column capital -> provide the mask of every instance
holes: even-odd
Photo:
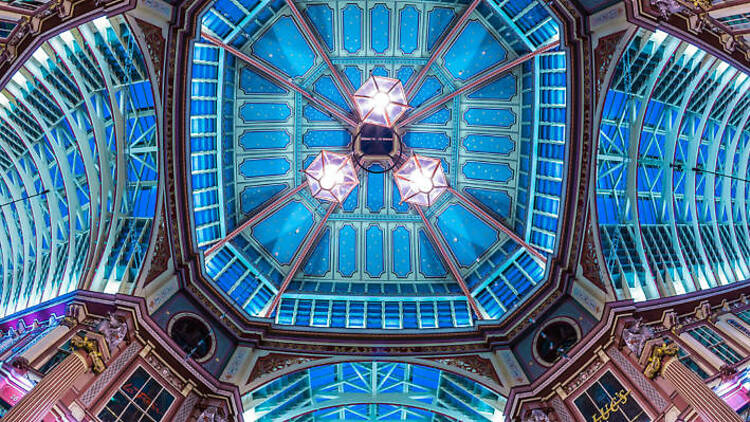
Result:
[[[663,343],[660,345],[656,345],[651,349],[651,353],[646,366],[644,369],[644,374],[648,379],[653,379],[660,375],[664,365],[664,361],[667,357],[676,356],[680,348],[674,343],[669,344]]]
[[[84,352],[91,362],[91,370],[96,374],[103,372],[106,368],[102,354],[99,349],[99,344],[97,340],[87,338],[88,336],[81,337],[78,335],[73,335],[70,340],[71,345],[75,350]]]

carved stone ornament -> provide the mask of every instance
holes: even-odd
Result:
[[[695,310],[695,317],[699,320],[704,320],[711,316],[712,312],[711,306],[707,303],[704,302],[699,305]]]
[[[218,407],[214,406],[209,406],[201,413],[197,419],[197,422],[227,422],[228,419],[221,413],[223,413]]]
[[[623,341],[628,348],[634,353],[636,357],[640,357],[646,342],[654,336],[653,330],[649,327],[642,324],[642,319],[638,319],[631,327],[625,329],[622,334]]]
[[[575,391],[578,387],[582,385],[591,377],[596,374],[598,370],[604,366],[604,362],[599,358],[597,356],[591,364],[583,370],[578,373],[575,378],[563,387],[564,390],[568,395]]]
[[[320,358],[306,356],[282,354],[274,353],[267,354],[268,355],[258,358],[250,375],[247,382],[249,383],[262,376],[277,372],[287,368],[293,366],[319,359]]]
[[[673,356],[677,355],[679,348],[676,344],[673,343],[668,345],[664,343],[660,346],[655,346],[652,351],[651,356],[648,360],[648,364],[644,370],[644,374],[648,379],[653,379],[660,374],[663,366],[663,359],[669,356]]]
[[[529,412],[522,418],[521,422],[549,422],[550,420],[548,415],[546,411],[542,409],[534,409]]]
[[[672,15],[680,12],[683,10],[683,6],[676,0],[650,0],[650,4],[659,11],[662,18],[666,20]]]
[[[98,343],[94,340],[89,339],[86,335],[82,338],[77,335],[71,336],[70,343],[75,350],[82,350],[87,353],[92,362],[92,370],[95,374],[99,374],[107,368],[104,363],[102,354],[99,351]]]
[[[103,319],[97,326],[97,331],[104,335],[107,344],[109,348],[110,352],[114,351],[125,339],[128,332],[127,322],[118,319],[113,313],[108,313],[107,318]]]

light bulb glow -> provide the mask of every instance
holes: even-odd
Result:
[[[321,187],[324,189],[332,189],[337,183],[341,183],[343,180],[343,174],[340,172],[338,167],[333,165],[326,165],[323,170],[323,174],[320,180]]]
[[[434,185],[429,175],[425,175],[423,172],[419,172],[415,175],[414,182],[419,191],[423,193],[428,193],[432,190]]]
[[[379,92],[374,95],[373,100],[373,105],[375,108],[383,110],[384,109],[391,103],[389,95],[385,92]]]

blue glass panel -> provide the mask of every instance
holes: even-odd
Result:
[[[248,159],[242,162],[239,166],[240,173],[247,177],[257,177],[277,175],[281,175],[287,173],[290,168],[290,162],[283,158],[276,158],[274,159]]]
[[[315,92],[321,95],[344,110],[349,110],[349,107],[345,99],[336,86],[331,76],[326,75],[319,78],[314,85]]]
[[[506,101],[510,100],[515,95],[517,82],[515,75],[511,74],[508,74],[482,87],[467,96],[470,98],[487,99],[494,99]]]
[[[264,121],[286,121],[291,115],[291,111],[286,104],[254,103],[244,103],[240,108],[240,116],[245,122]]]
[[[497,190],[474,188],[468,188],[464,190],[480,202],[500,216],[502,218],[506,218],[510,217],[511,205],[511,196],[505,191],[501,190]]]
[[[504,108],[498,109],[489,109],[469,108],[464,114],[464,118],[469,125],[491,126],[504,127],[511,127],[516,121],[516,116],[512,110]]]
[[[314,27],[320,35],[329,50],[333,50],[334,37],[333,18],[333,11],[328,5],[310,5],[305,11]]]
[[[240,78],[239,82],[240,88],[245,94],[275,94],[286,93],[287,90],[275,84],[253,70],[249,67],[243,67],[240,72]]]
[[[338,255],[339,260],[338,264],[339,270],[343,276],[349,277],[353,275],[357,268],[357,235],[355,229],[350,225],[346,225],[339,230]]]
[[[427,76],[424,80],[422,84],[417,92],[409,103],[412,107],[416,108],[425,103],[430,99],[436,96],[442,92],[442,85],[438,79],[432,76]]]
[[[507,55],[506,51],[495,37],[479,21],[470,21],[461,32],[451,47],[444,56],[445,66],[454,77],[462,80],[466,80],[505,60]]]
[[[407,131],[402,139],[406,145],[412,148],[422,148],[438,150],[446,150],[450,143],[450,140],[444,132],[423,132]]]
[[[326,229],[307,261],[303,269],[303,270],[306,275],[317,276],[323,276],[330,270],[330,230]]]
[[[270,63],[291,77],[302,76],[314,65],[315,55],[291,17],[282,17],[275,23],[253,44],[252,48],[254,55]]]
[[[371,48],[377,53],[383,54],[389,47],[389,41],[390,30],[389,25],[390,11],[384,4],[378,4],[370,10],[371,44]]]
[[[472,266],[498,239],[497,231],[461,205],[451,205],[437,217],[437,226],[449,246],[452,250],[459,264],[465,267]]]
[[[512,178],[513,172],[507,164],[502,164],[468,161],[462,168],[463,173],[467,178],[479,180],[484,180],[500,182],[507,182]]]
[[[392,232],[393,254],[393,272],[399,277],[406,277],[411,271],[411,243],[409,231],[403,226],[399,226]]]
[[[453,9],[442,7],[436,7],[429,12],[428,11],[427,48],[431,51],[435,43],[443,33],[448,25],[454,17],[455,13]]]
[[[289,133],[281,130],[277,131],[252,131],[248,130],[241,135],[239,141],[244,148],[249,150],[258,149],[274,149],[285,148],[291,141],[291,137]]]
[[[383,233],[379,227],[373,225],[368,228],[366,232],[367,253],[366,258],[366,273],[372,277],[378,277],[384,272]]]
[[[351,134],[345,130],[308,130],[303,136],[303,143],[309,147],[343,147],[348,145],[351,140]]]
[[[451,110],[444,106],[438,108],[433,112],[426,117],[416,122],[415,124],[435,124],[444,125],[450,120],[451,116]]]
[[[418,46],[419,22],[419,13],[415,7],[410,5],[403,8],[400,12],[400,49],[405,54],[410,54],[416,50]]]
[[[305,118],[309,121],[314,121],[312,122],[321,121],[334,121],[335,119],[326,113],[323,112],[317,108],[311,105],[304,105],[303,108],[303,114]]]
[[[249,186],[242,190],[241,197],[241,208],[243,212],[248,214],[254,211],[255,209],[269,200],[275,195],[285,189],[288,186],[284,184],[272,184],[274,185],[253,186]]]
[[[357,6],[353,4],[348,4],[343,11],[343,24],[344,40],[343,44],[345,49],[350,53],[355,53],[361,49],[362,17],[362,10]]]
[[[362,71],[355,66],[347,66],[344,70],[344,74],[354,88],[356,89],[361,86],[362,82]]]
[[[506,135],[495,136],[487,135],[470,135],[463,139],[463,144],[468,151],[502,154],[506,155],[514,150],[515,145],[512,139]]]
[[[385,173],[367,173],[367,202],[366,200],[367,208],[372,212],[378,212],[384,207],[385,185]],[[375,172],[383,171],[383,167],[377,164],[373,164],[370,169]]]
[[[447,274],[446,270],[438,254],[424,230],[419,230],[419,246],[420,272],[426,277],[439,277]]]
[[[300,201],[293,201],[285,205],[252,228],[252,236],[273,256],[282,264],[290,263],[301,243],[313,225],[313,214]]]

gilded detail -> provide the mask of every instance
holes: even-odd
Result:
[[[676,356],[679,348],[676,344],[668,344],[664,343],[660,346],[657,346],[653,349],[647,365],[643,373],[650,379],[653,379],[660,374],[663,366],[663,359],[669,356]]]

